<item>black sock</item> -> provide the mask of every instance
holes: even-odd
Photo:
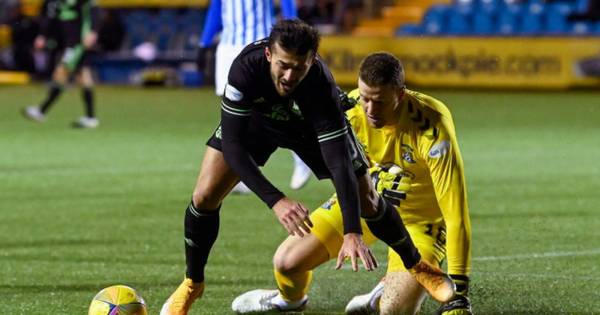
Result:
[[[84,101],[86,114],[87,117],[91,118],[95,117],[94,106],[94,96],[93,89],[89,87],[84,87],[82,90],[82,97]]]
[[[184,227],[186,263],[187,267],[186,276],[196,282],[200,282],[204,281],[204,269],[212,246],[217,238],[218,234],[220,217],[219,212],[220,206],[215,210],[208,211],[195,208],[192,201],[187,208],[185,214]]]
[[[388,202],[381,196],[378,205],[378,212],[376,216],[369,218],[365,218],[367,225],[373,234],[378,238],[383,241],[397,253],[401,258],[405,267],[409,269],[413,267],[419,261],[421,257],[402,221],[400,216],[392,204]]]
[[[61,85],[53,82],[50,85],[46,99],[44,100],[40,106],[40,111],[45,114],[50,108],[54,103],[58,97],[62,93],[63,89]]]

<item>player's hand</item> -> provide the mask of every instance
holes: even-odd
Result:
[[[34,42],[34,49],[39,50],[44,49],[46,45],[46,39],[44,36],[40,35],[37,35]]]
[[[97,33],[94,31],[90,31],[84,35],[83,42],[84,46],[86,49],[90,49],[96,44],[97,38]]]
[[[313,225],[310,219],[309,210],[304,205],[297,201],[292,200],[286,197],[283,197],[272,207],[279,221],[285,228],[290,235],[297,235],[302,238],[306,234],[310,234],[310,229]]]
[[[377,165],[369,169],[372,181],[377,192],[387,200],[396,206],[400,205],[401,200],[406,199],[406,194],[410,189],[410,177],[399,167],[395,165],[385,166]]]
[[[336,270],[341,268],[345,259],[350,258],[353,272],[358,270],[357,256],[361,260],[365,269],[372,272],[378,265],[375,257],[370,248],[363,242],[361,234],[353,233],[344,234],[344,240],[341,248],[339,252],[337,262],[335,268]]]
[[[444,304],[436,311],[435,315],[472,315],[472,310],[470,302],[468,295],[469,279],[467,276],[455,275],[449,275],[455,283],[457,288],[455,296],[448,302]]]

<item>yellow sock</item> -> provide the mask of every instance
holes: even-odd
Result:
[[[285,275],[281,273],[274,269],[274,274],[278,287],[283,299],[289,302],[293,302],[301,300],[307,293],[310,284],[312,279],[312,271],[300,273],[289,275]]]

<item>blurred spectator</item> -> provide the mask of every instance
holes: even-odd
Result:
[[[308,23],[312,25],[327,24],[334,24],[334,16],[336,5],[337,0],[298,0],[298,17]]]
[[[12,46],[12,54],[14,65],[14,70],[23,71],[34,73],[36,69],[33,54],[33,49],[34,41],[38,32],[38,25],[35,20],[22,14],[20,5],[11,6],[8,16],[10,26],[12,30],[11,36]]]
[[[362,0],[298,0],[298,14],[299,18],[318,28],[321,33],[350,32],[356,26],[363,7]]]
[[[586,9],[582,12],[571,13],[568,17],[568,21],[596,21],[600,20],[600,0],[588,0]]]
[[[10,19],[10,17],[13,13],[13,11],[16,7],[20,5],[20,1],[18,0],[0,0],[0,24],[8,24]]]
[[[117,51],[120,49],[124,39],[125,33],[125,28],[118,11],[114,10],[103,10],[101,16],[99,24],[100,24],[98,35],[98,46],[102,51],[109,52]]]
[[[36,42],[43,40],[45,40],[45,46],[43,50],[45,53],[45,62],[43,68],[37,69],[42,78],[46,79],[50,78],[60,56],[60,52],[64,49],[64,44],[63,39],[61,36],[61,27],[58,18],[58,13],[60,2],[62,0],[45,0],[42,5],[38,18],[38,22],[40,26],[40,30],[43,30],[44,36],[40,33],[36,38]]]
[[[357,25],[362,12],[364,6],[362,0],[338,0],[337,10],[336,15],[336,23],[341,26],[341,31],[347,33],[351,31]]]

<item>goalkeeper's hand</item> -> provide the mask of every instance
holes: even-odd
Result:
[[[469,278],[467,276],[455,275],[450,275],[456,285],[457,290],[455,296],[448,302],[444,304],[436,311],[435,315],[472,315],[472,311],[470,301],[468,297]]]
[[[400,206],[400,201],[406,199],[406,194],[410,189],[410,177],[405,174],[400,167],[395,165],[385,166],[376,165],[378,166],[371,167],[369,171],[371,176],[372,181],[377,192],[384,198],[395,206]]]

